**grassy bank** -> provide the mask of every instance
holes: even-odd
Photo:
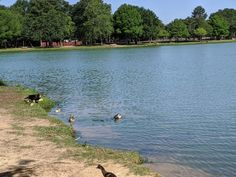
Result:
[[[29,48],[12,48],[0,49],[0,53],[15,52],[25,52],[42,51],[62,51],[79,50],[85,50],[98,49],[102,49],[125,48],[143,47],[150,46],[156,46],[156,44],[145,44],[141,45],[105,45],[87,46],[78,46],[64,47],[46,48],[35,47]]]
[[[97,49],[108,49],[113,48],[111,49],[118,48],[133,48],[144,47],[163,46],[167,46],[186,45],[190,45],[207,44],[211,44],[228,43],[232,43],[236,42],[236,40],[210,40],[208,41],[190,42],[179,42],[161,43],[149,43],[134,45],[108,45],[90,46],[86,46],[68,47],[50,48],[42,48],[38,47],[30,48],[14,48],[0,49],[0,53],[11,52],[25,52],[42,51],[59,51],[78,50]]]
[[[73,133],[72,129],[61,121],[54,117],[48,116],[48,112],[56,103],[44,96],[43,101],[38,104],[31,106],[27,103],[22,100],[28,95],[36,93],[36,91],[31,89],[27,89],[22,87],[16,87],[0,86],[0,100],[5,103],[0,106],[3,108],[9,110],[11,114],[13,114],[18,123],[14,124],[14,128],[17,133],[22,134],[25,127],[21,126],[21,122],[25,121],[27,122],[34,121],[40,119],[45,119],[49,121],[51,125],[43,126],[35,126],[33,127],[36,133],[33,135],[54,143],[59,147],[67,149],[65,156],[76,160],[84,162],[88,165],[94,165],[98,162],[104,162],[111,161],[115,163],[119,163],[124,165],[129,168],[132,173],[140,175],[145,175],[160,176],[152,172],[147,168],[143,167],[142,164],[144,161],[140,155],[136,152],[128,152],[99,147],[96,147],[81,143],[80,145],[73,137]]]

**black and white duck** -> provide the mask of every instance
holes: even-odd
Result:
[[[42,95],[38,93],[39,94],[29,95],[25,98],[23,99],[27,102],[32,103],[38,103],[39,101],[43,101],[42,96]]]
[[[75,120],[75,119],[74,115],[71,114],[68,120],[68,121],[71,125],[74,124]]]
[[[117,114],[113,117],[115,121],[117,121],[121,119],[122,119],[122,115],[119,113]]]

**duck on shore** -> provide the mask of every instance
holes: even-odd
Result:
[[[97,167],[99,169],[100,169],[104,177],[118,177],[116,175],[110,172],[107,172],[103,166],[99,164]]]
[[[29,95],[25,98],[24,99],[26,102],[31,103],[38,103],[39,101],[43,101],[42,96],[42,95],[38,93],[39,94]]]

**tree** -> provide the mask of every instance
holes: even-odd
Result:
[[[203,20],[199,20],[198,23],[196,30],[198,28],[202,28],[207,32],[206,36],[207,35],[211,36],[212,34],[212,30],[213,30],[212,26],[207,22],[209,21]]]
[[[22,26],[20,18],[22,17],[18,14],[14,13],[7,9],[5,10],[1,10],[0,8],[0,40],[1,44],[0,45],[4,44],[5,47],[7,47],[7,43],[12,40],[16,38],[21,35],[22,30]]]
[[[176,19],[169,24],[168,25],[167,27],[169,32],[172,38],[173,37],[178,39],[179,38],[184,38],[189,37],[189,33],[186,25],[183,21],[184,20],[178,19]]]
[[[113,19],[114,17],[114,27],[116,36],[117,36],[121,39],[125,39],[129,41],[130,40],[135,39],[136,44],[137,43],[137,39],[141,36],[143,32],[143,28],[142,23],[143,23],[141,14],[140,13],[135,6],[133,6],[126,4],[122,4],[114,14]]]
[[[164,29],[160,29],[159,34],[158,32],[158,37],[164,39],[162,38],[166,38],[170,37],[170,33],[166,30]]]
[[[197,19],[202,19],[200,18],[205,19],[207,18],[207,13],[206,13],[204,8],[202,6],[198,6],[193,10],[192,14],[192,18]]]
[[[52,41],[58,41],[62,40],[67,37],[70,37],[73,31],[73,23],[71,17],[67,15],[64,11],[64,4],[65,4],[63,0],[49,0],[51,1],[43,0],[31,0],[29,3],[29,12],[26,16],[26,19],[24,27],[24,34],[30,39],[35,41],[39,41],[43,40],[47,41],[51,44]]]
[[[207,31],[203,28],[199,27],[201,28],[196,28],[198,29],[194,30],[194,34],[198,37],[199,37],[199,40],[201,40],[203,36],[206,36],[207,35]]]
[[[91,44],[97,41],[99,39],[102,44],[104,40],[108,40],[110,37],[113,31],[113,27],[111,11],[111,7],[110,5],[105,3],[104,4],[102,0],[82,0],[76,4],[73,9],[72,16],[73,14],[73,19],[76,25],[76,33],[77,37],[81,39],[87,43]]]
[[[191,17],[186,17],[188,18],[184,19],[184,23],[185,23],[188,29],[189,34],[192,36],[194,35],[194,30],[197,28],[197,24],[195,19]]]
[[[143,32],[142,36],[141,36],[143,40],[149,40],[156,39],[161,28],[165,27],[159,19],[154,12],[148,9],[146,9],[142,7],[136,7],[140,14],[141,14],[142,20]]]
[[[225,37],[229,35],[229,26],[227,22],[224,18],[224,17],[221,16],[216,14],[217,15],[211,15],[209,21],[209,22],[211,25],[213,29],[213,33],[212,31],[213,36],[214,36],[220,39],[221,38]]]
[[[187,26],[189,32],[191,36],[194,36],[195,34],[195,30],[199,28],[203,28],[207,33],[207,35],[211,36],[212,32],[212,26],[204,19],[195,19],[191,17],[189,17],[184,20],[184,21]]]
[[[9,8],[12,10],[17,12],[23,16],[27,14],[29,7],[29,2],[26,0],[18,0]]]
[[[206,13],[204,8],[201,6],[199,6],[195,8],[192,13],[192,16],[185,19],[184,21],[188,28],[188,30],[191,35],[191,36],[195,36],[196,35],[195,32],[196,29],[200,28],[204,29],[207,33],[209,35],[211,35],[212,31],[212,27],[208,24],[206,20],[207,16],[207,13]]]
[[[28,12],[29,8],[29,1],[25,0],[18,0],[9,8],[16,13],[20,14],[22,18],[19,19],[22,25],[22,32],[20,36],[18,37],[18,41],[22,43],[23,47],[25,44],[25,40],[27,40],[24,34],[23,30],[25,26],[26,22],[26,16]]]
[[[6,6],[0,5],[0,6],[0,10],[8,9],[5,7]]]
[[[231,36],[235,36],[236,34],[236,11],[235,9],[231,9],[225,8],[227,9],[220,10],[217,12],[212,14],[211,16],[214,15],[219,15],[223,17],[224,17],[224,18],[227,22],[229,26],[229,31]]]

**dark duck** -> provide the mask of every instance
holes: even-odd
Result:
[[[99,169],[100,169],[104,177],[118,177],[116,175],[110,172],[107,172],[103,166],[99,164],[97,167]]]

